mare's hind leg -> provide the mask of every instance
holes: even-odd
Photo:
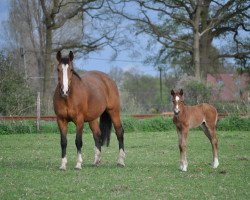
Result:
[[[82,161],[82,154],[81,150],[82,146],[82,140],[83,124],[84,124],[83,120],[77,119],[79,120],[75,123],[76,125],[76,135],[75,144],[77,148],[77,162],[75,168],[75,169],[79,169],[79,170],[83,168],[81,167]]]
[[[188,164],[186,154],[187,139],[188,129],[183,129],[181,130],[177,128],[178,139],[179,143],[180,157],[180,170],[183,171],[187,171]]]
[[[208,138],[212,146],[213,158],[212,166],[213,168],[217,168],[219,164],[218,157],[218,142],[215,131],[215,125],[211,125],[209,126],[204,122],[201,126],[205,134]]]
[[[95,142],[95,155],[93,165],[97,166],[98,165],[100,164],[101,158],[101,133],[98,122],[99,121],[95,120],[90,122],[89,123],[90,127],[92,131],[94,140]]]
[[[119,142],[119,154],[117,162],[117,165],[123,167],[125,166],[124,159],[125,161],[124,141],[124,130],[122,126],[120,118],[120,114],[119,110],[110,110],[108,111],[109,113],[114,127],[118,142]]]
[[[61,142],[61,153],[62,151],[61,158],[62,158],[61,163],[60,169],[62,170],[66,170],[67,159],[66,156],[67,140],[67,128],[68,122],[66,120],[60,119],[58,117],[57,121],[60,132],[61,139],[60,144]]]

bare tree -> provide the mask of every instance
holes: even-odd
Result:
[[[249,59],[249,42],[239,37],[239,31],[246,33],[250,31],[249,24],[250,15],[249,12],[250,5],[248,0],[231,0],[227,1],[197,0],[158,0],[154,1],[144,0],[120,0],[119,2],[111,0],[107,0],[109,7],[114,13],[134,22],[137,34],[148,34],[158,42],[161,46],[159,53],[159,57],[167,57],[170,50],[174,50],[178,54],[188,53],[192,58],[192,62],[194,66],[196,79],[201,79],[202,71],[209,67],[211,61],[210,54],[212,50],[213,42],[216,38],[223,38],[223,36],[227,36],[232,43],[232,47],[226,54],[224,50],[218,55],[218,58],[225,57],[229,57],[239,59]],[[132,8],[137,11],[131,12],[130,8]]]
[[[119,34],[117,28],[119,24],[119,20],[114,18],[103,8],[104,0],[76,0],[72,1],[68,0],[12,0],[10,8],[10,16],[8,21],[7,34],[9,49],[10,49],[19,53],[20,48],[23,48],[21,62],[25,61],[29,71],[33,73],[33,77],[37,73],[36,77],[40,78],[39,87],[43,92],[43,104],[48,104],[46,100],[51,99],[51,77],[54,76],[53,71],[55,63],[54,62],[54,55],[56,51],[69,49],[77,52],[86,54],[90,52],[98,50],[107,45],[109,45],[113,48],[115,48],[113,41]],[[31,67],[37,66],[35,70]]]

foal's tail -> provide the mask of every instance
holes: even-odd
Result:
[[[112,125],[110,116],[107,111],[103,111],[105,112],[100,116],[100,121],[99,125],[101,132],[101,144],[102,146],[106,143],[107,146],[109,146],[110,140],[111,131]]]

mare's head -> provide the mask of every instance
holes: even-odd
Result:
[[[172,99],[173,103],[173,110],[175,115],[178,115],[184,106],[184,101],[183,92],[182,88],[180,91],[176,92],[173,91],[175,90],[171,90]]]
[[[60,93],[62,97],[67,97],[69,93],[69,89],[72,81],[73,71],[73,61],[72,63],[74,56],[72,51],[71,50],[68,56],[69,57],[62,58],[61,52],[59,50],[56,56],[56,57],[59,63],[57,67],[58,75],[58,82],[60,90]]]

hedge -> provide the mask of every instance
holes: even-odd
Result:
[[[125,133],[134,132],[158,132],[175,130],[175,126],[172,121],[172,117],[157,117],[145,119],[137,119],[130,117],[122,117],[122,121]],[[59,132],[56,122],[41,121],[40,128],[39,132],[36,129],[36,121],[0,121],[0,135],[15,134],[32,134],[36,133],[51,134],[58,134]],[[250,129],[250,118],[243,118],[236,116],[231,116],[219,120],[217,124],[217,131],[249,131]],[[68,130],[69,134],[75,133],[75,126],[73,123],[69,123]],[[87,122],[84,127],[84,132],[89,133],[91,132]]]

